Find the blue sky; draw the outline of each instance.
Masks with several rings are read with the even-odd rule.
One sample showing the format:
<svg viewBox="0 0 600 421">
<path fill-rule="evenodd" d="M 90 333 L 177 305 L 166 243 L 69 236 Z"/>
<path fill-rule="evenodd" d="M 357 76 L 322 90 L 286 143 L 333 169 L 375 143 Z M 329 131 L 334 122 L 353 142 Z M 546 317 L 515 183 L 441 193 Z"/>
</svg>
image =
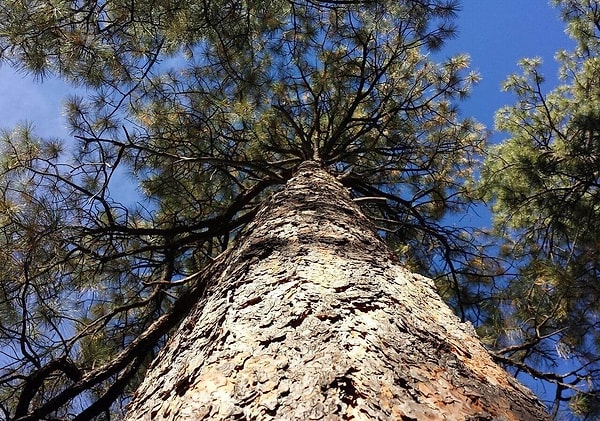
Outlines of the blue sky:
<svg viewBox="0 0 600 421">
<path fill-rule="evenodd" d="M 62 115 L 62 105 L 66 95 L 71 91 L 71 87 L 56 79 L 46 79 L 43 83 L 34 80 L 32 76 L 14 70 L 4 64 L 0 68 L 0 129 L 9 129 L 20 123 L 27 121 L 35 125 L 38 134 L 50 137 L 59 137 L 63 138 L 68 135 Z"/>
<path fill-rule="evenodd" d="M 542 57 L 544 61 L 543 71 L 547 78 L 549 90 L 557 81 L 557 67 L 554 57 L 557 50 L 564 49 L 573 49 L 574 43 L 564 32 L 565 26 L 559 17 L 558 11 L 549 5 L 548 0 L 463 0 L 458 22 L 459 33 L 457 38 L 449 42 L 444 52 L 448 54 L 459 52 L 468 53 L 471 57 L 472 68 L 482 74 L 482 80 L 475 88 L 470 99 L 462 107 L 463 115 L 473 117 L 492 129 L 494 112 L 502 106 L 514 102 L 510 94 L 501 92 L 501 85 L 510 73 L 519 72 L 518 61 L 525 57 Z"/>
</svg>

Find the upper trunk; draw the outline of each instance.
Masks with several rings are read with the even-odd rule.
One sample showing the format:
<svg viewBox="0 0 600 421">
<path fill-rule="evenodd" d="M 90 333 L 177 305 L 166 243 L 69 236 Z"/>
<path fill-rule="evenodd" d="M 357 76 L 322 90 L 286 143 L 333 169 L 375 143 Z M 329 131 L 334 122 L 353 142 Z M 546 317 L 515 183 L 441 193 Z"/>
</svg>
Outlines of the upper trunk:
<svg viewBox="0 0 600 421">
<path fill-rule="evenodd" d="M 158 357 L 133 400 L 127 420 L 242 419 L 420 419 L 481 419 L 540 420 L 549 418 L 535 397 L 492 361 L 470 327 L 460 322 L 435 292 L 432 281 L 402 268 L 339 182 L 313 162 L 303 164 L 295 177 L 261 209 L 241 240 L 218 259 L 204 280 L 211 285 L 207 297 L 197 304 Z"/>
</svg>

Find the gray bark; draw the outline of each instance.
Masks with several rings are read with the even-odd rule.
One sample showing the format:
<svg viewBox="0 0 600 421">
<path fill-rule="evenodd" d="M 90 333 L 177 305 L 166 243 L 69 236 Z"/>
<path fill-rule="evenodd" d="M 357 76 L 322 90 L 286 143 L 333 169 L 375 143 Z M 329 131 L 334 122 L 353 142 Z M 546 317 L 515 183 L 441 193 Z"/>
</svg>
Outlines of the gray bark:
<svg viewBox="0 0 600 421">
<path fill-rule="evenodd" d="M 282 191 L 274 195 L 260 211 L 236 246 L 221 256 L 204 276 L 211 285 L 207 296 L 198 303 L 157 358 L 130 405 L 127 420 L 282 419 L 480 420 L 548 420 L 547 413 L 534 395 L 493 362 L 471 328 L 458 320 L 435 292 L 432 281 L 403 269 L 340 183 L 315 163 L 305 163 Z"/>
</svg>

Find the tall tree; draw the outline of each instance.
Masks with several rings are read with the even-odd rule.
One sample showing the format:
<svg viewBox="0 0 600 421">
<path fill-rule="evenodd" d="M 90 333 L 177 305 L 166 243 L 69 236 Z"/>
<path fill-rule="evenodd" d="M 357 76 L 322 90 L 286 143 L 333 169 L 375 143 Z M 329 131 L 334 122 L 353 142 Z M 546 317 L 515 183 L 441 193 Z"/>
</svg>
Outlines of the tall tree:
<svg viewBox="0 0 600 421">
<path fill-rule="evenodd" d="M 5 270 L 0 288 L 0 341 L 5 351 L 0 379 L 0 409 L 6 419 L 107 418 L 120 415 L 155 355 L 180 322 L 208 291 L 202 273 L 220 262 L 219 253 L 234 247 L 264 199 L 287 182 L 303 161 L 318 161 L 342 181 L 407 268 L 437 277 L 440 293 L 467 319 L 480 298 L 470 278 L 482 269 L 480 254 L 466 232 L 444 224 L 449 213 L 464 211 L 472 201 L 465 184 L 482 145 L 481 129 L 474 121 L 458 119 L 455 101 L 466 95 L 478 76 L 468 72 L 468 57 L 457 56 L 438 63 L 428 55 L 453 34 L 452 19 L 457 8 L 456 2 L 412 0 L 367 2 L 337 1 L 125 1 L 10 1 L 0 4 L 0 58 L 42 77 L 52 73 L 71 81 L 89 95 L 71 97 L 65 111 L 77 144 L 72 146 L 55 139 L 38 136 L 27 126 L 3 133 L 0 259 Z M 117 193 L 125 177 L 137 188 L 133 199 Z"/>
<path fill-rule="evenodd" d="M 503 252 L 517 270 L 503 283 L 496 328 L 490 327 L 490 333 L 503 360 L 517 370 L 555 384 L 554 414 L 558 415 L 567 401 L 572 414 L 587 417 L 600 417 L 600 331 L 598 323 L 600 312 L 600 256 L 599 252 L 600 222 L 600 153 L 600 3 L 595 0 L 554 1 L 562 13 L 569 33 L 578 44 L 574 52 L 558 52 L 561 69 L 562 84 L 550 92 L 544 92 L 539 59 L 526 59 L 521 62 L 523 74 L 510 76 L 504 88 L 517 96 L 516 104 L 499 110 L 496 119 L 497 128 L 508 133 L 509 139 L 491 149 L 483 172 L 482 188 L 492 200 L 497 232 L 505 236 Z"/>
</svg>

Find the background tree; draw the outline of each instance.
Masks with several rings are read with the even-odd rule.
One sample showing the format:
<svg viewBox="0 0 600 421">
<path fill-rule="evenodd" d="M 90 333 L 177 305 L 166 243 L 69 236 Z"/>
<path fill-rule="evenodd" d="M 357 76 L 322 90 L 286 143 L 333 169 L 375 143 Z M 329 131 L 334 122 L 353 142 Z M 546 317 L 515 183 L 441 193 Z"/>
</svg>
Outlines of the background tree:
<svg viewBox="0 0 600 421">
<path fill-rule="evenodd" d="M 204 285 L 193 282 L 200 271 L 228 246 L 253 217 L 260 201 L 289 178 L 301 161 L 318 159 L 337 173 L 409 267 L 438 277 L 442 293 L 466 317 L 475 301 L 466 276 L 482 267 L 464 265 L 479 255 L 467 232 L 444 225 L 446 214 L 464 211 L 472 201 L 464 185 L 482 145 L 481 129 L 472 120 L 459 120 L 454 101 L 466 95 L 478 76 L 468 72 L 468 58 L 460 55 L 438 63 L 428 55 L 453 34 L 452 20 L 458 4 L 444 0 L 360 3 L 329 1 L 223 1 L 75 2 L 4 1 L 0 7 L 0 58 L 39 76 L 55 74 L 72 81 L 83 95 L 70 97 L 65 110 L 77 144 L 37 136 L 26 126 L 2 135 L 1 259 L 4 268 L 0 299 L 0 338 L 4 351 L 0 383 L 1 409 L 6 419 L 26 419 L 35 408 L 35 418 L 107 419 L 120 414 L 147 366 L 168 335 L 204 291 Z M 136 190 L 134 199 L 115 194 L 126 176 Z"/>
<path fill-rule="evenodd" d="M 520 63 L 524 74 L 510 76 L 504 88 L 517 96 L 517 102 L 498 111 L 496 118 L 497 129 L 506 132 L 510 138 L 491 149 L 482 174 L 482 188 L 489 199 L 493 199 L 496 232 L 504 236 L 502 255 L 512 263 L 515 271 L 501 283 L 502 292 L 496 297 L 495 323 L 490 323 L 486 333 L 501 359 L 515 370 L 555 384 L 554 415 L 560 415 L 566 401 L 573 415 L 584 417 L 600 417 L 600 332 L 598 323 L 600 295 L 599 273 L 600 203 L 599 177 L 600 159 L 600 2 L 593 0 L 555 1 L 567 25 L 568 32 L 578 43 L 574 52 L 561 51 L 556 55 L 561 65 L 561 85 L 548 93 L 544 92 L 539 59 L 525 59 Z"/>
</svg>

